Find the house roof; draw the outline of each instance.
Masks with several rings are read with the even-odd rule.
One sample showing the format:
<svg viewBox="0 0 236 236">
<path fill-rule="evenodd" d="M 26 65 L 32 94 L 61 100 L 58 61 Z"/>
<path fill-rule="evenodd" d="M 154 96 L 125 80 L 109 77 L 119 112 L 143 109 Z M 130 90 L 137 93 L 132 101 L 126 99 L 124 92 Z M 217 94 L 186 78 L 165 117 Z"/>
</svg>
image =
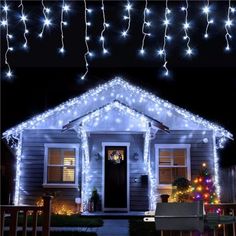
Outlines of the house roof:
<svg viewBox="0 0 236 236">
<path fill-rule="evenodd" d="M 118 108 L 121 110 L 128 109 L 129 113 L 134 115 L 137 114 L 141 115 L 141 116 L 145 117 L 150 121 L 154 122 L 154 124 L 153 125 L 162 130 L 166 132 L 169 132 L 169 128 L 159 121 L 141 112 L 136 110 L 125 104 L 117 100 L 115 100 L 110 103 L 104 105 L 92 111 L 69 122 L 69 123 L 63 126 L 63 130 L 67 130 L 73 127 L 80 122 L 83 122 L 84 119 L 86 119 L 86 117 L 91 116 L 96 113 L 101 113 L 105 111 L 109 108 L 109 109 L 114 108 L 112 107 Z"/>
<path fill-rule="evenodd" d="M 233 139 L 233 135 L 228 131 L 222 127 L 199 116 L 189 112 L 184 109 L 172 104 L 168 101 L 164 100 L 153 94 L 133 85 L 126 81 L 118 77 L 116 77 L 106 83 L 88 91 L 82 95 L 69 100 L 61 104 L 56 107 L 25 121 L 14 127 L 7 130 L 3 133 L 3 138 L 10 139 L 16 137 L 25 129 L 61 128 L 70 121 L 79 116 L 83 116 L 96 109 L 116 99 L 143 114 L 157 120 L 161 123 L 163 123 L 171 129 L 176 128 L 184 129 L 185 125 L 187 130 L 189 125 L 190 126 L 201 129 L 206 129 L 213 130 L 217 137 Z M 64 118 L 60 119 L 63 114 Z M 173 127 L 169 126 L 174 123 Z"/>
</svg>

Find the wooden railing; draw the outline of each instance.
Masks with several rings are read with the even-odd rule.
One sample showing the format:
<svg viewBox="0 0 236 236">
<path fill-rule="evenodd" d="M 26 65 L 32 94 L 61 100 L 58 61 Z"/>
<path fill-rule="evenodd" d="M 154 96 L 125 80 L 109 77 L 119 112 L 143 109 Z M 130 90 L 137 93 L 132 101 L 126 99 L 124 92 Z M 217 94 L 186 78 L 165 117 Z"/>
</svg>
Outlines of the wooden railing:
<svg viewBox="0 0 236 236">
<path fill-rule="evenodd" d="M 236 203 L 220 203 L 222 204 L 205 205 L 205 208 L 206 212 L 210 212 L 214 211 L 219 208 L 222 212 L 222 215 L 231 215 L 236 216 Z M 231 236 L 236 236 L 236 223 L 232 224 L 223 224 L 217 229 L 216 229 L 214 233 L 217 235 L 218 234 L 220 234 L 224 236 L 233 235 Z"/>
<path fill-rule="evenodd" d="M 217 227 L 217 226 L 213 229 L 206 229 L 201 235 L 199 232 L 181 231 L 175 231 L 165 230 L 157 231 L 160 233 L 157 235 L 166 236 L 201 236 L 230 236 L 236 236 L 236 223 L 231 223 L 233 224 L 222 224 Z M 236 216 L 236 203 L 223 203 L 219 204 L 205 205 L 205 209 L 206 213 L 212 212 L 216 212 L 217 209 L 221 209 L 222 216 L 223 215 L 229 215 Z M 150 212 L 146 212 L 147 217 L 143 218 L 145 222 L 155 222 L 155 212 L 151 211 Z"/>
<path fill-rule="evenodd" d="M 37 221 L 39 212 L 42 213 L 43 218 L 42 227 L 42 235 L 44 236 L 48 236 L 50 235 L 50 231 L 51 209 L 51 201 L 52 197 L 50 196 L 44 196 L 43 198 L 44 202 L 43 206 L 33 206 L 27 205 L 23 206 L 5 205 L 0 206 L 1 221 L 0 224 L 0 232 L 1 236 L 5 235 L 4 234 L 4 229 L 5 217 L 8 216 L 10 217 L 9 228 L 9 236 L 16 236 L 17 234 L 18 220 L 18 213 L 23 213 L 22 235 L 26 236 L 27 234 L 27 219 L 29 214 L 32 214 L 32 235 L 36 236 L 37 232 Z"/>
</svg>

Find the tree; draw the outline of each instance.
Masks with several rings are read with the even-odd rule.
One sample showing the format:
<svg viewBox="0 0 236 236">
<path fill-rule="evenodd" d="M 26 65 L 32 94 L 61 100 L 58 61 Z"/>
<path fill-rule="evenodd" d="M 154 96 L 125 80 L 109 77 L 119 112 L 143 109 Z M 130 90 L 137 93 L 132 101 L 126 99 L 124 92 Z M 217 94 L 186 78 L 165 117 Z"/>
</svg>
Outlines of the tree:
<svg viewBox="0 0 236 236">
<path fill-rule="evenodd" d="M 193 194 L 193 200 L 195 201 L 199 200 L 203 200 L 204 204 L 217 204 L 219 203 L 219 199 L 216 192 L 216 189 L 214 181 L 207 167 L 206 163 L 203 163 L 200 171 L 199 174 L 194 180 L 192 185 L 193 189 L 192 196 Z"/>
</svg>

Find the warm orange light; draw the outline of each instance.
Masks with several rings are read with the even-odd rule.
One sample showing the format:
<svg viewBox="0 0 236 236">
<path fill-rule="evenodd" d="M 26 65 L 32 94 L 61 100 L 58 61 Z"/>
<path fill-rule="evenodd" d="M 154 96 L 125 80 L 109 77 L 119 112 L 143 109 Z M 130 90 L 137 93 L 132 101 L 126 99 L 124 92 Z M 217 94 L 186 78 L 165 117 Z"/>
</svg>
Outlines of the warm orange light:
<svg viewBox="0 0 236 236">
<path fill-rule="evenodd" d="M 199 178 L 199 182 L 202 182 L 202 178 Z"/>
<path fill-rule="evenodd" d="M 196 179 L 195 178 L 194 183 L 198 183 L 198 179 Z"/>
<path fill-rule="evenodd" d="M 202 191 L 202 187 L 200 186 L 198 187 L 197 188 L 198 191 Z"/>
</svg>

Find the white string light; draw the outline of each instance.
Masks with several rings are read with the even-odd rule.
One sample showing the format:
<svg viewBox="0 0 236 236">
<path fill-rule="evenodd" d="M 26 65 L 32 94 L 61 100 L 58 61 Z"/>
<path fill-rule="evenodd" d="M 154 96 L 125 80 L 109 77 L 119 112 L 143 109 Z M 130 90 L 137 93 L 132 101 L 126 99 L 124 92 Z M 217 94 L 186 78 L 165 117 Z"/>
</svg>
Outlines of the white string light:
<svg viewBox="0 0 236 236">
<path fill-rule="evenodd" d="M 130 29 L 131 21 L 131 13 L 132 5 L 131 5 L 129 0 L 127 0 L 127 4 L 125 6 L 125 10 L 127 11 L 127 15 L 125 15 L 124 14 L 123 19 L 128 21 L 128 24 L 126 30 L 123 30 L 122 32 L 122 36 L 125 37 L 127 36 Z"/>
<path fill-rule="evenodd" d="M 5 65 L 7 65 L 8 69 L 6 73 L 6 77 L 9 78 L 11 78 L 13 75 L 10 65 L 8 61 L 8 55 L 9 51 L 13 51 L 13 47 L 10 46 L 9 38 L 10 40 L 13 36 L 10 34 L 9 33 L 9 25 L 8 16 L 9 6 L 7 5 L 7 1 L 5 0 L 4 1 L 3 11 L 5 12 L 5 18 L 1 23 L 2 26 L 6 27 L 6 40 L 7 48 L 5 54 Z"/>
<path fill-rule="evenodd" d="M 190 54 L 191 56 L 193 52 L 190 46 L 190 42 L 191 40 L 188 34 L 188 30 L 190 27 L 190 23 L 188 21 L 188 6 L 189 8 L 188 0 L 185 1 L 186 3 L 185 7 L 182 7 L 181 10 L 185 12 L 185 21 L 183 25 L 183 27 L 185 35 L 184 35 L 183 39 L 186 40 L 186 55 L 190 56 Z"/>
<path fill-rule="evenodd" d="M 100 39 L 100 40 L 102 44 L 102 50 L 103 54 L 107 54 L 108 52 L 108 51 L 105 47 L 105 39 L 104 34 L 106 30 L 107 27 L 109 27 L 109 25 L 106 21 L 105 8 L 104 4 L 104 0 L 101 0 L 102 5 L 101 10 L 102 10 L 103 22 L 103 28 L 101 32 Z"/>
<path fill-rule="evenodd" d="M 164 65 L 163 63 L 164 72 L 164 76 L 168 76 L 169 75 L 169 71 L 167 67 L 167 63 L 168 63 L 167 59 L 166 46 L 167 40 L 170 40 L 171 38 L 168 34 L 168 27 L 170 23 L 170 21 L 168 17 L 168 16 L 171 12 L 169 8 L 168 7 L 168 0 L 166 0 L 165 3 L 166 3 L 165 8 L 165 18 L 163 22 L 163 23 L 165 27 L 164 31 L 163 44 L 162 48 L 159 50 L 158 51 L 158 56 L 159 54 L 162 58 L 163 56 Z"/>
<path fill-rule="evenodd" d="M 85 40 L 86 52 L 84 53 L 85 69 L 86 67 L 85 73 L 81 76 L 81 80 L 84 80 L 88 72 L 88 69 L 89 65 L 87 56 L 93 57 L 93 53 L 91 52 L 90 51 L 89 47 L 88 42 L 90 39 L 90 37 L 88 35 L 88 26 L 91 26 L 91 22 L 87 21 L 87 13 L 91 13 L 92 11 L 91 9 L 87 8 L 87 4 L 86 0 L 84 0 L 84 14 L 85 30 Z"/>
<path fill-rule="evenodd" d="M 235 13 L 235 8 L 231 7 L 231 0 L 229 0 L 228 3 L 227 18 L 227 20 L 225 22 L 225 27 L 226 35 L 225 33 L 226 46 L 225 48 L 228 52 L 230 49 L 230 45 L 229 41 L 232 37 L 231 32 L 230 34 L 230 29 L 233 24 L 233 20 L 231 18 L 231 13 Z"/>
<path fill-rule="evenodd" d="M 44 17 L 43 22 L 43 26 L 41 32 L 39 33 L 39 37 L 42 38 L 44 33 L 45 28 L 50 26 L 52 23 L 50 18 L 48 18 L 48 16 L 51 11 L 51 9 L 46 7 L 45 8 L 44 1 L 45 0 L 41 0 L 41 4 L 43 8 L 43 13 Z"/>
<path fill-rule="evenodd" d="M 144 50 L 146 36 L 151 36 L 151 34 L 146 32 L 145 29 L 146 27 L 150 27 L 151 26 L 151 22 L 146 20 L 146 14 L 147 16 L 150 12 L 150 10 L 148 8 L 148 0 L 145 0 L 145 5 L 143 13 L 143 17 L 142 32 L 143 35 L 141 49 L 140 48 L 140 53 L 141 55 L 145 54 L 145 48 Z"/>
<path fill-rule="evenodd" d="M 29 32 L 27 28 L 27 26 L 26 21 L 28 20 L 26 15 L 24 13 L 24 9 L 23 0 L 20 0 L 20 5 L 17 7 L 21 7 L 21 16 L 20 18 L 24 26 L 24 34 L 23 34 L 25 42 L 24 41 L 23 48 L 27 49 L 28 47 L 28 41 L 26 36 Z"/>
<path fill-rule="evenodd" d="M 214 20 L 213 19 L 209 19 L 210 8 L 209 1 L 210 0 L 207 0 L 207 2 L 206 6 L 203 7 L 202 11 L 206 16 L 207 25 L 206 25 L 204 37 L 207 38 L 209 37 L 208 31 L 210 24 L 213 24 L 214 22 Z"/>
<path fill-rule="evenodd" d="M 66 13 L 70 10 L 70 6 L 66 4 L 65 5 L 65 0 L 62 1 L 61 14 L 60 26 L 61 36 L 61 49 L 60 47 L 59 52 L 63 54 L 64 53 L 65 53 L 64 37 L 63 25 L 64 26 L 68 25 L 67 24 L 66 20 L 65 22 L 64 19 L 64 12 Z"/>
</svg>

